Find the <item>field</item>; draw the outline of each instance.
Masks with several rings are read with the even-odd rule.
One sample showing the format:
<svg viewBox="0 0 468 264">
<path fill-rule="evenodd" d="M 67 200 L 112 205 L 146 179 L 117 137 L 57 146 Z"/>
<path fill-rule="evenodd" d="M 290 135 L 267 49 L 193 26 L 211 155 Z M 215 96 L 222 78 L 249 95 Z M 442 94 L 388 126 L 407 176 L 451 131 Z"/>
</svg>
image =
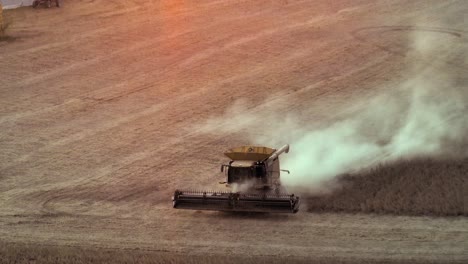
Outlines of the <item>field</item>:
<svg viewBox="0 0 468 264">
<path fill-rule="evenodd" d="M 61 8 L 22 8 L 3 11 L 3 20 L 9 23 L 0 46 L 0 262 L 23 263 L 126 263 L 133 262 L 166 263 L 465 263 L 468 259 L 468 207 L 467 188 L 468 156 L 466 139 L 468 36 L 468 4 L 464 1 L 341 0 L 333 1 L 292 0 L 126 1 L 78 0 L 64 2 Z M 392 100 L 376 101 L 383 94 L 405 94 L 397 102 L 408 100 L 402 84 L 413 85 L 416 79 L 420 87 L 431 87 L 431 94 L 422 98 L 458 111 L 442 111 L 438 129 L 422 127 L 413 138 L 416 143 L 434 130 L 441 145 L 416 145 L 400 159 L 379 151 L 376 160 L 368 161 L 352 149 L 346 157 L 352 157 L 352 171 L 339 171 L 339 176 L 321 181 L 291 184 L 289 190 L 299 192 L 305 203 L 296 215 L 244 214 L 176 210 L 172 208 L 171 195 L 176 188 L 201 189 L 219 189 L 219 166 L 227 161 L 222 152 L 237 145 L 265 144 L 276 148 L 285 143 L 291 143 L 290 157 L 303 156 L 304 145 L 299 144 L 294 135 L 310 128 L 321 129 L 350 120 L 365 128 L 361 138 L 377 138 L 375 146 L 388 145 L 388 139 L 376 137 L 381 119 L 389 120 L 389 127 L 404 121 L 373 115 L 375 103 L 390 108 Z M 339 149 L 350 142 L 350 134 L 345 134 L 343 142 L 332 145 Z M 318 169 L 311 167 L 310 174 L 320 173 Z"/>
<path fill-rule="evenodd" d="M 374 167 L 356 174 L 348 175 L 342 175 L 336 180 L 341 184 L 333 192 L 309 197 L 307 201 L 308 210 L 312 212 L 329 211 L 359 212 L 416 215 L 456 216 L 461 215 L 468 216 L 467 200 L 465 191 L 467 187 L 468 164 L 467 160 L 443 160 L 415 159 L 410 161 L 400 161 Z"/>
</svg>

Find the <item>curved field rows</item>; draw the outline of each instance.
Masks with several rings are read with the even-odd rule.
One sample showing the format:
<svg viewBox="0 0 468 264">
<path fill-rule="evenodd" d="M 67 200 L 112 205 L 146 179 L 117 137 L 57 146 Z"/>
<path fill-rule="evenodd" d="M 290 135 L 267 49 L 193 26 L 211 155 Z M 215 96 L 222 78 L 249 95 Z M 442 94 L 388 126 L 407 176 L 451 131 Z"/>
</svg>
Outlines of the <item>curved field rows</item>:
<svg viewBox="0 0 468 264">
<path fill-rule="evenodd" d="M 463 1 L 373 1 L 365 0 L 311 1 L 307 0 L 261 1 L 183 1 L 125 1 L 64 1 L 63 8 L 24 8 L 4 11 L 4 19 L 11 22 L 8 39 L 0 42 L 0 240 L 5 252 L 20 245 L 132 251 L 184 255 L 243 258 L 291 260 L 331 259 L 340 261 L 401 262 L 407 261 L 462 262 L 468 260 L 468 220 L 462 217 L 444 218 L 307 212 L 306 207 L 297 215 L 239 215 L 214 212 L 178 211 L 171 208 L 170 196 L 176 187 L 215 189 L 223 178 L 218 172 L 224 150 L 240 144 L 253 144 L 242 126 L 225 133 L 205 133 L 202 125 L 221 116 L 230 119 L 229 109 L 238 104 L 249 114 L 296 112 L 301 123 L 322 124 L 345 118 L 354 113 L 347 111 L 355 98 L 363 100 L 398 87 L 401 81 L 413 77 L 409 68 L 416 63 L 422 69 L 443 68 L 451 72 L 460 86 L 466 86 L 467 19 L 468 5 Z M 437 35 L 443 42 L 436 54 L 424 57 L 408 52 L 412 34 Z M 272 135 L 267 131 L 257 130 L 257 137 Z"/>
</svg>

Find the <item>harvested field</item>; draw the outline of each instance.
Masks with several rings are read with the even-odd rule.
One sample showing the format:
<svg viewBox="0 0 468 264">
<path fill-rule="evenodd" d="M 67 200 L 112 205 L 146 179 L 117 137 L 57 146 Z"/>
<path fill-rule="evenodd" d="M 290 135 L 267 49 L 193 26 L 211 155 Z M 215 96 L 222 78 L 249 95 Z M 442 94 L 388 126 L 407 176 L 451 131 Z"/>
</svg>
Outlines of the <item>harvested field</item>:
<svg viewBox="0 0 468 264">
<path fill-rule="evenodd" d="M 467 62 L 467 23 L 468 4 L 464 1 L 415 0 L 255 1 L 194 0 L 144 1 L 64 0 L 61 8 L 21 8 L 2 12 L 9 24 L 7 41 L 0 42 L 0 262 L 63 262 L 234 263 L 466 263 L 468 243 L 466 141 Z M 283 177 L 290 191 L 299 186 L 314 190 L 320 164 L 328 162 L 307 155 L 304 160 L 314 165 L 301 170 L 295 168 L 294 161 L 308 153 L 308 145 L 297 139 L 299 133 L 311 128 L 322 133 L 308 135 L 311 140 L 331 144 L 333 151 L 348 147 L 336 157 L 350 161 L 339 167 L 339 189 L 318 198 L 305 193 L 303 209 L 296 215 L 244 214 L 174 210 L 170 197 L 175 188 L 220 189 L 219 165 L 226 161 L 221 152 L 237 145 L 258 144 L 279 147 L 279 143 L 291 143 L 291 150 L 284 160 L 292 175 Z M 404 126 L 406 119 L 398 115 L 373 115 L 375 105 L 409 116 L 414 112 L 405 88 L 415 85 L 432 93 L 420 95 L 420 101 L 446 107 L 434 119 L 431 111 L 412 126 Z M 408 144 L 392 144 L 394 127 L 401 125 L 410 137 Z M 333 124 L 347 124 L 348 119 L 357 125 L 333 135 Z M 358 148 L 362 142 L 374 150 L 371 160 Z M 372 100 L 382 94 L 400 95 L 377 101 Z M 365 166 L 383 161 L 381 167 Z M 399 163 L 394 153 L 404 154 Z"/>
<path fill-rule="evenodd" d="M 179 254 L 171 252 L 155 252 L 136 249 L 130 250 L 108 249 L 103 249 L 76 247 L 64 247 L 36 245 L 10 244 L 0 246 L 0 263 L 69 263 L 73 264 L 84 263 L 153 263 L 157 264 L 162 263 L 168 263 L 172 264 L 183 263 L 191 264 L 202 263 L 221 263 L 234 264 L 238 263 L 253 264 L 305 263 L 310 263 L 310 258 L 300 258 L 293 256 L 282 257 L 260 256 L 235 256 L 237 257 L 218 255 L 193 255 Z M 374 260 L 354 259 L 343 259 L 331 257 L 319 257 L 314 259 L 313 263 L 320 264 L 352 264 L 359 263 L 368 264 L 375 263 Z M 440 262 L 422 261 L 417 259 L 409 260 L 401 260 L 397 261 L 389 259 L 380 261 L 379 263 L 388 264 L 431 264 Z"/>
</svg>

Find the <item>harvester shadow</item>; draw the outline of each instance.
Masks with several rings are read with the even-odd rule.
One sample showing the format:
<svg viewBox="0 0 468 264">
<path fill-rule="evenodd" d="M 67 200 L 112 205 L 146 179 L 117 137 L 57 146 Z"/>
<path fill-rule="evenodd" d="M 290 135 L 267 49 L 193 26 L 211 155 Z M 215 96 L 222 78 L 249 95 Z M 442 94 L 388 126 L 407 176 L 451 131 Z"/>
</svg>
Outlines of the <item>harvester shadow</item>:
<svg viewBox="0 0 468 264">
<path fill-rule="evenodd" d="M 260 220 L 264 220 L 281 221 L 287 219 L 292 219 L 289 214 L 283 214 L 260 212 L 226 212 L 220 211 L 215 214 L 216 219 L 217 218 L 228 219 L 226 218 L 233 219 L 244 220 L 249 219 Z"/>
</svg>

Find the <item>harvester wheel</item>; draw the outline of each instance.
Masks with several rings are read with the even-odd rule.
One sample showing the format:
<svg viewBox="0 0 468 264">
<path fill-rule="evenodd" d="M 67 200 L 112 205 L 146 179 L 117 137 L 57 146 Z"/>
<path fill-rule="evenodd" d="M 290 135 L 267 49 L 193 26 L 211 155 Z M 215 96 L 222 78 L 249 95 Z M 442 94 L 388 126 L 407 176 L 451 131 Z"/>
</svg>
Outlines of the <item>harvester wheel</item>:
<svg viewBox="0 0 468 264">
<path fill-rule="evenodd" d="M 34 1 L 33 2 L 32 7 L 35 8 L 38 6 L 39 2 L 40 1 L 36 0 Z"/>
<path fill-rule="evenodd" d="M 56 0 L 56 6 L 59 7 L 60 7 L 60 0 Z"/>
</svg>

